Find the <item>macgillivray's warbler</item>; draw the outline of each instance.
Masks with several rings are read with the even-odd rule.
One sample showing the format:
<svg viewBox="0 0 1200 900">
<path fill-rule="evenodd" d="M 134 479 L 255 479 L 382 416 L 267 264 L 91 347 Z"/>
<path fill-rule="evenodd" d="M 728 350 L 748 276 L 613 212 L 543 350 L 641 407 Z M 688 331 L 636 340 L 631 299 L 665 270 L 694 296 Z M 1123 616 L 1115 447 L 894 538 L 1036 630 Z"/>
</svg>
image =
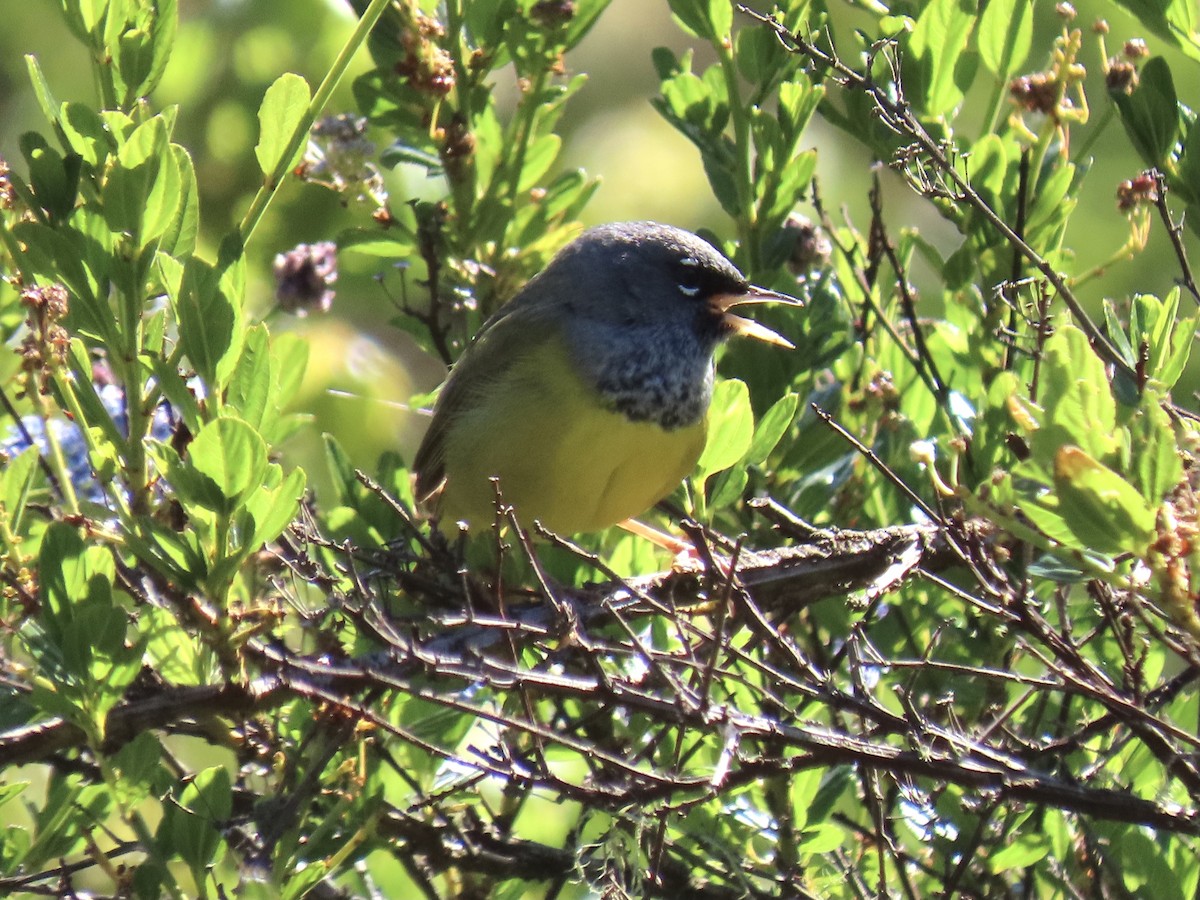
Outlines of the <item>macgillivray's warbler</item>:
<svg viewBox="0 0 1200 900">
<path fill-rule="evenodd" d="M 505 503 L 513 505 L 519 518 L 565 534 L 599 530 L 640 514 L 670 493 L 693 469 L 705 446 L 707 413 L 713 389 L 714 350 L 730 335 L 741 334 L 790 348 L 791 343 L 763 325 L 730 313 L 731 308 L 751 303 L 801 303 L 795 298 L 751 285 L 735 266 L 710 244 L 690 232 L 648 221 L 593 227 L 560 251 L 547 267 L 487 320 L 451 371 L 435 403 L 432 421 L 413 462 L 417 501 L 443 521 L 465 521 L 476 531 L 491 525 L 496 514 L 495 476 Z"/>
</svg>

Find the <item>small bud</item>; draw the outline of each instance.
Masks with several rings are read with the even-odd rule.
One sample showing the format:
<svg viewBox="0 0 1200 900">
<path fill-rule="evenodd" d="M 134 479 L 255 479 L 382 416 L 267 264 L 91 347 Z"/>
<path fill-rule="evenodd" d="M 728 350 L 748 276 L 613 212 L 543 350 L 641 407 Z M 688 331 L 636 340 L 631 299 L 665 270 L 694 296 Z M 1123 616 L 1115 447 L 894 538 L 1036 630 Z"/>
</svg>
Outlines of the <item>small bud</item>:
<svg viewBox="0 0 1200 900">
<path fill-rule="evenodd" d="M 338 278 L 336 246 L 333 242 L 322 242 L 315 244 L 300 244 L 288 252 L 279 254 L 275 257 L 273 271 L 276 282 L 276 299 L 283 310 L 302 317 L 312 311 L 327 312 L 331 306 L 336 292 L 331 288 Z"/>
<path fill-rule="evenodd" d="M 1055 82 L 1045 73 L 1040 72 L 1015 78 L 1009 85 L 1010 97 L 1026 111 L 1045 114 L 1053 113 L 1057 104 L 1057 88 Z"/>
<path fill-rule="evenodd" d="M 38 377 L 38 390 L 42 393 L 48 392 L 51 370 L 66 364 L 70 342 L 69 333 L 58 323 L 69 313 L 69 294 L 63 285 L 55 283 L 46 286 L 34 285 L 26 287 L 20 294 L 20 300 L 28 310 L 26 321 L 27 333 L 16 352 L 21 358 L 21 368 L 25 373 Z"/>
<path fill-rule="evenodd" d="M 456 81 L 453 59 L 447 51 L 433 42 L 430 37 L 441 36 L 427 34 L 418 29 L 418 33 L 406 32 L 401 36 L 401 43 L 407 54 L 394 65 L 395 74 L 407 79 L 410 85 L 417 91 L 439 98 L 449 93 L 455 85 Z"/>
<path fill-rule="evenodd" d="M 1158 195 L 1156 179 L 1149 173 L 1143 173 L 1133 179 L 1121 182 L 1117 190 L 1118 208 L 1123 212 L 1127 212 L 1137 207 L 1158 202 Z"/>
<path fill-rule="evenodd" d="M 1096 19 L 1092 26 L 1093 33 L 1100 35 L 1105 35 L 1109 33 L 1109 25 L 1105 19 L 1099 18 L 1101 19 Z"/>
<path fill-rule="evenodd" d="M 1117 94 L 1130 95 L 1137 87 L 1139 79 L 1137 70 L 1132 62 L 1115 57 L 1110 60 L 1105 76 L 1106 87 L 1111 94 Z"/>
<path fill-rule="evenodd" d="M 1145 40 L 1140 38 L 1133 38 L 1126 41 L 1123 48 L 1123 52 L 1126 58 L 1130 60 L 1138 60 L 1148 57 L 1150 52 L 1147 44 Z"/>
<path fill-rule="evenodd" d="M 1065 0 L 1063 0 L 1056 5 L 1055 10 L 1058 15 L 1065 20 L 1070 21 L 1076 17 L 1077 13 L 1073 5 Z"/>
<path fill-rule="evenodd" d="M 55 283 L 47 286 L 34 285 L 26 288 L 21 292 L 20 301 L 31 310 L 31 317 L 36 316 L 40 319 L 47 322 L 56 322 L 65 317 L 69 311 L 69 294 L 63 285 Z"/>
</svg>

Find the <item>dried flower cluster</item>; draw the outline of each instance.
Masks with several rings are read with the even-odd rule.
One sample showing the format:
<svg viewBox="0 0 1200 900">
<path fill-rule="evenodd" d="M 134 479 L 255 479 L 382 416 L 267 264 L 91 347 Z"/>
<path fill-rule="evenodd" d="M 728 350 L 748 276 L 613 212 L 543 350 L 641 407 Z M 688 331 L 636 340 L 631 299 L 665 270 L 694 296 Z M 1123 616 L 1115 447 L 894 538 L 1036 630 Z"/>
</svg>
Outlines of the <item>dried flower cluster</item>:
<svg viewBox="0 0 1200 900">
<path fill-rule="evenodd" d="M 282 310 L 302 317 L 311 312 L 327 312 L 331 307 L 335 294 L 333 287 L 338 277 L 336 246 L 333 242 L 320 242 L 315 244 L 300 244 L 290 250 L 275 257 L 273 271 L 276 282 L 276 298 Z"/>
<path fill-rule="evenodd" d="M 60 323 L 69 311 L 69 296 L 65 287 L 59 283 L 46 286 L 35 285 L 25 288 L 21 293 L 21 301 L 28 310 L 26 321 L 28 332 L 17 351 L 22 359 L 21 368 L 27 375 L 37 377 L 40 393 L 48 392 L 52 370 L 65 364 L 70 341 L 69 334 Z"/>
</svg>

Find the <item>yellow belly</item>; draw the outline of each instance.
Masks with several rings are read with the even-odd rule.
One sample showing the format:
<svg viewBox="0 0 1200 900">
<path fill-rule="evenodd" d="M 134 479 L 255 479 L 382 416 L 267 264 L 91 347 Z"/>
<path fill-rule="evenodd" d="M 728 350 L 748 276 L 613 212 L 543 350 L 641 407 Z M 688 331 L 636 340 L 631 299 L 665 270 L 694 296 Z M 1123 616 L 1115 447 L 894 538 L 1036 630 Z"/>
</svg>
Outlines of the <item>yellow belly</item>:
<svg viewBox="0 0 1200 900">
<path fill-rule="evenodd" d="M 567 534 L 602 529 L 642 513 L 673 490 L 694 467 L 705 445 L 706 421 L 668 432 L 654 423 L 629 421 L 624 415 L 602 408 L 599 397 L 576 376 L 560 346 L 549 346 L 513 366 L 503 379 L 488 386 L 458 417 L 447 436 L 445 461 L 446 483 L 440 506 L 443 520 L 467 520 L 476 531 L 494 520 L 494 490 L 488 479 L 496 475 L 505 502 L 515 507 L 520 519 L 530 525 L 535 518 L 549 529 Z"/>
</svg>

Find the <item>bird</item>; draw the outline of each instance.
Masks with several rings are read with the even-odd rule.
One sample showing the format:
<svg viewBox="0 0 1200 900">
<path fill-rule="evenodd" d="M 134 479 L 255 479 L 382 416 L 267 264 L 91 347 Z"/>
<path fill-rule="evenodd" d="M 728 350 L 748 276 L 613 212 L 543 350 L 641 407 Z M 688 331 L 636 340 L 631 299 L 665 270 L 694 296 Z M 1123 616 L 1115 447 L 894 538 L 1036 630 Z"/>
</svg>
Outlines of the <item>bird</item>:
<svg viewBox="0 0 1200 900">
<path fill-rule="evenodd" d="M 744 335 L 790 349 L 793 344 L 761 323 L 731 313 L 732 308 L 757 303 L 803 304 L 794 297 L 753 285 L 713 245 L 693 233 L 665 224 L 644 221 L 613 223 L 590 228 L 565 247 L 485 322 L 452 368 L 435 401 L 431 422 L 412 463 L 414 494 L 421 508 L 443 524 L 463 522 L 471 532 L 491 527 L 497 516 L 497 492 L 523 524 L 536 520 L 551 531 L 566 535 L 598 531 L 640 515 L 673 491 L 694 468 L 705 446 L 708 409 L 714 387 L 714 352 L 729 336 Z"/>
</svg>

